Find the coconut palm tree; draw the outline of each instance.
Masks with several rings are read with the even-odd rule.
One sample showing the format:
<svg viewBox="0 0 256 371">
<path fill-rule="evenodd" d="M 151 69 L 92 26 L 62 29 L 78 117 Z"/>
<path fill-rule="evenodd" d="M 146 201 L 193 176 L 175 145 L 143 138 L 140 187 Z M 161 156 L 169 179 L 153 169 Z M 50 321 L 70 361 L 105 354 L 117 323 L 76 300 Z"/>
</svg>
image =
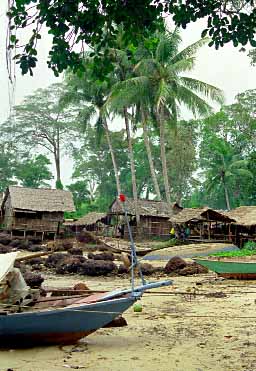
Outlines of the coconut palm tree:
<svg viewBox="0 0 256 371">
<path fill-rule="evenodd" d="M 208 115 L 211 111 L 211 107 L 205 99 L 210 99 L 215 102 L 219 103 L 223 103 L 223 96 L 221 90 L 213 86 L 196 79 L 184 75 L 184 73 L 192 70 L 195 63 L 195 54 L 208 40 L 202 39 L 179 52 L 179 45 L 181 41 L 178 29 L 176 29 L 172 32 L 167 32 L 156 35 L 157 40 L 156 47 L 149 51 L 147 56 L 140 59 L 133 69 L 134 76 L 116 84 L 112 89 L 112 97 L 127 98 L 127 104 L 143 103 L 146 99 L 151 102 L 152 107 L 159 130 L 161 159 L 166 201 L 169 202 L 171 197 L 166 158 L 165 145 L 165 137 L 168 124 L 175 127 L 178 119 L 180 107 L 183 103 L 194 115 Z"/>
<path fill-rule="evenodd" d="M 234 180 L 240 177 L 251 179 L 254 177 L 248 168 L 248 161 L 243 159 L 236 153 L 231 145 L 222 139 L 217 137 L 214 137 L 209 146 L 209 149 L 212 155 L 204 159 L 204 165 L 206 168 L 205 174 L 204 174 L 206 178 L 205 185 L 206 190 L 209 192 L 215 189 L 223 189 L 227 209 L 230 210 L 231 206 L 230 199 L 230 189 Z"/>
<path fill-rule="evenodd" d="M 67 85 L 68 93 L 63 99 L 64 104 L 67 103 L 74 102 L 78 103 L 82 101 L 90 104 L 94 108 L 94 112 L 97 114 L 96 123 L 97 131 L 99 135 L 99 140 L 102 133 L 105 133 L 112 161 L 116 184 L 117 194 L 121 194 L 121 187 L 119 173 L 114 151 L 109 130 L 106 113 L 103 109 L 105 102 L 110 90 L 111 84 L 111 79 L 101 82 L 94 78 L 92 71 L 87 67 L 90 62 L 90 58 L 86 58 L 84 65 L 86 70 L 82 77 L 70 73 L 66 75 L 66 81 Z M 82 118 L 83 114 L 83 110 L 81 110 L 80 115 Z"/>
</svg>

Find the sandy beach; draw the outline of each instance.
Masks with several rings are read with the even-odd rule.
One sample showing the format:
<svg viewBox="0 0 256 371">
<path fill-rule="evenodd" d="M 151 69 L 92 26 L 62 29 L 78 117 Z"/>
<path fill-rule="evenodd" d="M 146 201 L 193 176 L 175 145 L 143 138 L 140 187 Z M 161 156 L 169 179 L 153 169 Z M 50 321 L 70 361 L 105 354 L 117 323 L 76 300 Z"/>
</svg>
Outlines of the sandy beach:
<svg viewBox="0 0 256 371">
<path fill-rule="evenodd" d="M 145 294 L 142 299 L 143 311 L 139 313 L 135 313 L 132 308 L 124 314 L 129 326 L 118 328 L 102 329 L 84 339 L 75 345 L 60 347 L 56 346 L 17 350 L 0 350 L 0 371 L 57 371 L 78 369 L 96 371 L 146 370 L 173 371 L 256 371 L 255 347 L 256 343 L 255 305 L 256 297 L 256 283 L 252 281 L 236 281 L 217 279 L 214 273 L 208 273 L 203 275 L 184 277 L 172 277 L 174 285 Z M 129 286 L 129 280 L 125 278 L 87 278 L 81 279 L 81 276 L 47 276 L 46 284 L 53 286 L 63 286 L 72 285 L 76 282 L 85 281 L 91 289 L 110 289 Z"/>
</svg>

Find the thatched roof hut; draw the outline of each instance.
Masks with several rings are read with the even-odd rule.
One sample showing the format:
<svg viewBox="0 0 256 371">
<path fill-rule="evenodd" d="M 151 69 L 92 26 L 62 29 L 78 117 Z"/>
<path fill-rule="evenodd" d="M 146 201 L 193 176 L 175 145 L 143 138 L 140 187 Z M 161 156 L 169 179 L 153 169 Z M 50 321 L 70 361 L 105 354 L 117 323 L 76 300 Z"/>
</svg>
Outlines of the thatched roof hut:
<svg viewBox="0 0 256 371">
<path fill-rule="evenodd" d="M 107 217 L 107 213 L 91 212 L 89 213 L 75 221 L 69 221 L 64 223 L 65 226 L 89 226 L 94 224 L 98 222 Z"/>
<path fill-rule="evenodd" d="M 232 224 L 236 224 L 238 225 L 247 227 L 256 226 L 256 206 L 241 206 L 239 207 L 234 209 L 226 213 L 230 218 L 234 219 L 235 222 Z"/>
<path fill-rule="evenodd" d="M 46 212 L 56 212 L 75 211 L 73 200 L 72 193 L 68 191 L 53 189 L 49 189 L 37 188 L 39 189 L 13 186 L 9 186 L 6 191 L 4 199 L 2 203 L 2 208 L 5 203 L 8 197 L 10 197 L 12 210 L 13 209 Z"/>
<path fill-rule="evenodd" d="M 224 213 L 220 212 L 217 211 L 207 207 L 204 207 L 200 208 L 185 208 L 178 213 L 179 214 L 173 215 L 170 219 L 170 221 L 174 224 L 182 224 L 190 222 L 217 221 L 225 222 L 229 223 L 235 220 L 231 218 L 231 217 Z"/>
<path fill-rule="evenodd" d="M 142 199 L 138 199 L 138 211 L 141 216 L 146 216 L 165 217 L 165 218 L 169 217 L 183 209 L 176 203 L 169 206 L 167 202 L 161 201 L 157 201 Z M 123 206 L 121 202 L 116 198 L 110 206 L 110 213 L 120 215 L 124 214 Z M 125 206 L 127 210 L 128 215 L 135 215 L 135 201 L 130 198 L 126 198 Z"/>
</svg>

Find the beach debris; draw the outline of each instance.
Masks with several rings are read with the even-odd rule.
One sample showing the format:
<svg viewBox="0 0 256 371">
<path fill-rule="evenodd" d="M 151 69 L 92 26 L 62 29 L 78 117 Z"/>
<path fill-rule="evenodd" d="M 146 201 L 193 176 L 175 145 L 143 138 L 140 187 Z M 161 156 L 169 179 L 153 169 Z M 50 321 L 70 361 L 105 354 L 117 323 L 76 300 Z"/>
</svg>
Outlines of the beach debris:
<svg viewBox="0 0 256 371">
<path fill-rule="evenodd" d="M 78 272 L 80 274 L 92 276 L 98 276 L 105 275 L 111 273 L 117 272 L 117 268 L 116 264 L 111 261 L 98 260 L 88 259 L 82 264 Z"/>
<path fill-rule="evenodd" d="M 118 316 L 118 317 L 114 319 L 114 320 L 107 324 L 108 325 L 103 326 L 104 328 L 119 327 L 123 327 L 128 325 L 126 319 L 122 316 Z"/>
<path fill-rule="evenodd" d="M 121 274 L 125 274 L 129 273 L 129 267 L 127 268 L 124 264 L 120 264 L 118 268 L 118 272 L 116 273 Z"/>
<path fill-rule="evenodd" d="M 182 259 L 178 256 L 174 256 L 176 257 L 172 257 L 167 263 L 164 269 L 164 272 L 168 274 L 169 273 L 175 273 L 179 271 L 187 266 L 187 263 Z"/>
<path fill-rule="evenodd" d="M 4 245 L 0 245 L 0 254 L 10 253 L 12 251 L 12 247 Z"/>
<path fill-rule="evenodd" d="M 75 291 L 90 290 L 88 286 L 84 283 L 82 282 L 78 282 L 80 283 L 75 284 L 73 288 Z"/>
<path fill-rule="evenodd" d="M 23 276 L 25 280 L 26 284 L 32 288 L 39 288 L 43 282 L 44 280 L 44 278 L 39 274 L 34 273 L 30 272 L 25 272 L 23 275 Z"/>
<path fill-rule="evenodd" d="M 86 260 L 87 259 L 80 255 L 65 255 L 65 256 L 62 260 L 58 261 L 55 268 L 56 268 L 56 273 L 59 274 L 79 273 L 83 264 Z"/>
<path fill-rule="evenodd" d="M 113 253 L 109 252 L 104 252 L 97 254 L 89 253 L 88 255 L 88 259 L 99 260 L 110 261 L 114 261 L 115 258 Z"/>
<path fill-rule="evenodd" d="M 54 268 L 56 267 L 58 263 L 62 262 L 67 256 L 66 254 L 60 253 L 56 253 L 47 257 L 47 258 L 45 262 L 45 266 L 49 268 Z"/>
<path fill-rule="evenodd" d="M 178 274 L 182 276 L 186 276 L 190 275 L 199 274 L 208 273 L 208 269 L 207 268 L 200 265 L 195 262 L 188 264 L 183 268 L 178 271 Z"/>
<path fill-rule="evenodd" d="M 141 263 L 141 270 L 144 275 L 153 275 L 151 274 L 155 273 L 155 269 L 151 264 L 147 263 L 143 263 L 142 265 Z"/>
<path fill-rule="evenodd" d="M 83 256 L 83 252 L 82 248 L 74 247 L 72 247 L 72 248 L 68 250 L 68 253 L 72 255 L 79 255 Z"/>
</svg>

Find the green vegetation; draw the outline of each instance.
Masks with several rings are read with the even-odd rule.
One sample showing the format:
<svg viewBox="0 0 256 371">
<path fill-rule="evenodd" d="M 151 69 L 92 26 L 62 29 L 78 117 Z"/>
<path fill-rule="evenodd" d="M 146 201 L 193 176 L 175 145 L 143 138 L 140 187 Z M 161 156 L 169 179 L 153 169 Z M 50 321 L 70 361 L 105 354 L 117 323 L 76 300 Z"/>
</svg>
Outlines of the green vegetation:
<svg viewBox="0 0 256 371">
<path fill-rule="evenodd" d="M 79 55 L 72 54 L 73 61 L 55 58 L 55 68 L 61 71 L 70 66 L 62 83 L 52 85 L 46 89 L 40 89 L 13 109 L 12 114 L 0 127 L 0 190 L 3 191 L 8 184 L 19 184 L 42 187 L 48 184 L 52 176 L 49 167 L 49 160 L 53 164 L 55 187 L 69 189 L 73 194 L 77 212 L 66 216 L 80 217 L 90 211 L 106 211 L 115 197 L 122 192 L 136 201 L 139 197 L 178 202 L 187 208 L 207 205 L 212 208 L 227 209 L 242 205 L 255 205 L 256 152 L 255 148 L 256 126 L 255 112 L 256 90 L 251 90 L 238 94 L 234 103 L 223 107 L 223 97 L 220 89 L 188 75 L 195 65 L 196 52 L 209 41 L 204 38 L 182 50 L 179 30 L 168 31 L 161 22 L 161 30 L 148 31 L 134 43 L 127 43 L 127 32 L 121 20 L 115 26 L 111 35 L 111 46 L 104 55 L 96 56 L 100 49 L 80 55 L 76 65 L 71 65 Z M 71 184 L 63 186 L 62 175 L 65 170 L 63 156 L 67 156 L 74 162 Z M 194 115 L 195 119 L 187 121 L 181 119 L 181 112 L 184 106 Z M 97 71 L 108 56 L 112 68 L 102 68 L 100 78 Z M 61 23 L 53 42 L 57 44 L 63 35 Z M 26 7 L 20 0 L 17 20 Z M 212 102 L 219 103 L 219 111 L 214 113 L 211 108 Z M 81 73 L 73 74 L 74 69 L 78 69 Z M 41 9 L 41 2 L 36 11 Z"/>
<path fill-rule="evenodd" d="M 256 255 L 256 250 L 249 249 L 247 248 L 242 248 L 244 249 L 231 251 L 215 253 L 208 256 L 225 257 L 240 257 L 247 256 Z"/>
<path fill-rule="evenodd" d="M 256 242 L 252 241 L 247 241 L 244 245 L 243 249 L 248 250 L 255 251 L 256 253 Z"/>
<path fill-rule="evenodd" d="M 33 75 L 33 69 L 37 63 L 37 47 L 42 37 L 42 31 L 47 27 L 48 31 L 52 36 L 52 45 L 47 63 L 56 75 L 69 67 L 75 72 L 83 73 L 83 54 L 86 44 L 90 46 L 94 60 L 94 68 L 100 78 L 104 79 L 104 76 L 114 69 L 111 58 L 113 45 L 115 41 L 118 27 L 122 26 L 125 31 L 125 44 L 129 51 L 131 59 L 138 43 L 142 42 L 146 44 L 148 36 L 157 30 L 163 30 L 164 18 L 169 13 L 176 25 L 185 28 L 189 24 L 199 19 L 207 18 L 207 26 L 202 31 L 202 37 L 209 35 L 212 40 L 208 43 L 217 49 L 230 42 L 235 46 L 243 46 L 249 43 L 254 47 L 256 42 L 254 38 L 256 24 L 254 0 L 231 0 L 223 1 L 203 0 L 172 1 L 150 0 L 115 0 L 86 0 L 82 1 L 76 0 L 8 0 L 10 21 L 9 30 L 9 50 L 12 51 L 16 46 L 18 52 L 14 53 L 15 59 L 20 66 L 23 74 L 29 73 Z"/>
</svg>

